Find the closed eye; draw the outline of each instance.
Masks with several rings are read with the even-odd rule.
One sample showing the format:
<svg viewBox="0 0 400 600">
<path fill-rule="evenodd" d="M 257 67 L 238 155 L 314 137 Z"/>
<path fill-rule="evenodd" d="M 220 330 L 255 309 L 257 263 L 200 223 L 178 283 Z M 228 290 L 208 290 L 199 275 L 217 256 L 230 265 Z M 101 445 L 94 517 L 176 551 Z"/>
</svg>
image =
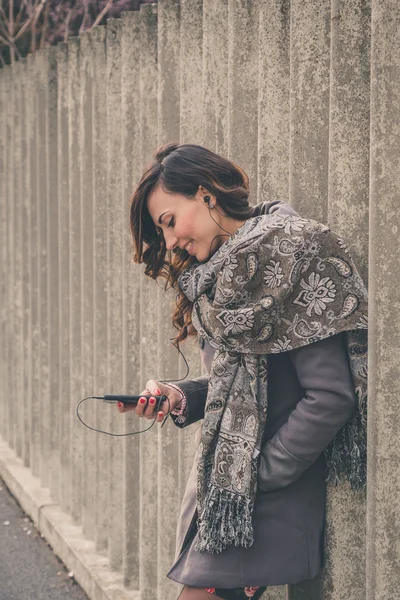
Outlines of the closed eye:
<svg viewBox="0 0 400 600">
<path fill-rule="evenodd" d="M 171 218 L 170 223 L 169 221 L 168 227 L 174 226 L 175 224 L 174 218 Z"/>
</svg>

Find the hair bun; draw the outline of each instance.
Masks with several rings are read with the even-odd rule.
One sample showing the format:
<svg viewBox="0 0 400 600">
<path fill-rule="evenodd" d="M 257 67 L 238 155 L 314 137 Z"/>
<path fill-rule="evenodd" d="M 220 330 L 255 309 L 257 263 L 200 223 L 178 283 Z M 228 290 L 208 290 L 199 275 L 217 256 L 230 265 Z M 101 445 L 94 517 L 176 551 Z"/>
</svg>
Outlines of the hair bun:
<svg viewBox="0 0 400 600">
<path fill-rule="evenodd" d="M 178 148 L 180 144 L 175 142 L 173 142 L 164 145 L 158 148 L 158 149 L 153 156 L 156 160 L 161 163 L 163 160 L 165 158 Z"/>
</svg>

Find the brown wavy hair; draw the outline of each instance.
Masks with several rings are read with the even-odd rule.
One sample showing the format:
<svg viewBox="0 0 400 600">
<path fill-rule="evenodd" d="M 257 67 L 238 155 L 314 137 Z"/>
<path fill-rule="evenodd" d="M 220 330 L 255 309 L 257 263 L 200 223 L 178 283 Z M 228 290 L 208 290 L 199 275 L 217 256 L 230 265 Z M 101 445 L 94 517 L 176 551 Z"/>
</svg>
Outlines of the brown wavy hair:
<svg viewBox="0 0 400 600">
<path fill-rule="evenodd" d="M 162 232 L 153 222 L 147 207 L 147 200 L 159 184 L 165 192 L 182 195 L 192 200 L 201 186 L 213 195 L 226 215 L 237 220 L 246 220 L 252 216 L 254 209 L 249 203 L 249 178 L 239 166 L 202 146 L 193 144 L 169 143 L 158 148 L 153 155 L 154 159 L 145 170 L 138 185 L 132 194 L 130 213 L 130 224 L 134 248 L 133 261 L 138 264 L 145 263 L 145 274 L 153 279 L 166 278 L 165 290 L 170 286 L 178 291 L 176 305 L 172 317 L 172 324 L 179 331 L 174 341 L 178 344 L 189 336 L 196 334 L 191 317 L 193 305 L 180 290 L 177 281 L 181 272 L 196 261 L 196 257 L 191 255 L 184 249 L 167 250 Z"/>
</svg>

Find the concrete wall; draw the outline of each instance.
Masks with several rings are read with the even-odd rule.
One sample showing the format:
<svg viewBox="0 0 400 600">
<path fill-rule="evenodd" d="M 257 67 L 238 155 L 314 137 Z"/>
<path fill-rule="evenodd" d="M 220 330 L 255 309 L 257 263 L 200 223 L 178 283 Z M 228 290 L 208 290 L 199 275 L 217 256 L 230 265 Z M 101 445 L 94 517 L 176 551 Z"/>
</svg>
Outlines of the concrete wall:
<svg viewBox="0 0 400 600">
<path fill-rule="evenodd" d="M 143 276 L 143 269 L 132 264 L 128 198 L 157 145 L 171 141 L 200 143 L 238 162 L 250 174 L 252 203 L 279 198 L 291 202 L 304 216 L 327 222 L 348 241 L 370 291 L 370 379 L 368 437 L 368 492 L 360 497 L 345 486 L 327 490 L 326 567 L 313 582 L 268 589 L 264 598 L 280 600 L 389 600 L 399 587 L 400 488 L 398 399 L 400 391 L 398 344 L 400 337 L 399 261 L 400 121 L 400 8 L 396 0 L 218 0 L 159 0 L 108 24 L 0 70 L 0 473 L 64 560 L 70 563 L 90 597 L 174 600 L 181 587 L 164 577 L 174 556 L 176 518 L 194 453 L 193 427 L 181 432 L 170 423 L 161 430 L 158 426 L 142 436 L 108 437 L 84 428 L 74 415 L 77 400 L 92 394 L 140 392 L 148 378 L 169 379 L 185 375 L 185 365 L 167 339 L 175 335 L 169 317 L 174 296 Z M 90 425 L 122 434 L 145 426 L 131 415 L 121 417 L 114 408 L 93 400 L 82 407 L 82 416 Z M 191 341 L 183 347 L 193 378 L 202 373 L 197 347 Z M 64 550 L 70 530 L 80 542 L 79 551 Z M 49 498 L 30 508 L 38 488 Z M 71 523 L 61 534 L 56 522 Z M 94 562 L 87 567 L 88 547 Z"/>
</svg>

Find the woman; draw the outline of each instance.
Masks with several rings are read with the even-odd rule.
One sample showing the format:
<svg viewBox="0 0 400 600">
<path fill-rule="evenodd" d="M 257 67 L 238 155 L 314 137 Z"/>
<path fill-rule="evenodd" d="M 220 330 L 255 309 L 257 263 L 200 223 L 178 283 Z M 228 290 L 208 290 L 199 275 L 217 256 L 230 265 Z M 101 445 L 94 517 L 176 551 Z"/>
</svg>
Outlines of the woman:
<svg viewBox="0 0 400 600">
<path fill-rule="evenodd" d="M 266 587 L 294 583 L 314 577 L 323 565 L 325 481 L 336 483 L 346 476 L 354 490 L 365 486 L 366 326 L 367 292 L 343 241 L 322 224 L 299 217 L 287 203 L 276 201 L 250 206 L 248 178 L 237 165 L 198 145 L 170 144 L 159 148 L 133 195 L 131 209 L 131 226 L 135 248 L 134 261 L 146 263 L 146 274 L 153 278 L 164 277 L 180 292 L 172 321 L 179 331 L 176 342 L 196 334 L 207 376 L 178 383 L 149 380 L 135 409 L 138 416 L 162 421 L 169 409 L 166 405 L 154 416 L 155 398 L 148 395 L 167 394 L 175 424 L 180 428 L 203 419 L 196 454 L 182 504 L 178 526 L 176 557 L 167 577 L 184 584 L 179 600 L 216 598 L 235 599 L 260 598 Z M 130 410 L 119 404 L 119 412 Z"/>
</svg>

